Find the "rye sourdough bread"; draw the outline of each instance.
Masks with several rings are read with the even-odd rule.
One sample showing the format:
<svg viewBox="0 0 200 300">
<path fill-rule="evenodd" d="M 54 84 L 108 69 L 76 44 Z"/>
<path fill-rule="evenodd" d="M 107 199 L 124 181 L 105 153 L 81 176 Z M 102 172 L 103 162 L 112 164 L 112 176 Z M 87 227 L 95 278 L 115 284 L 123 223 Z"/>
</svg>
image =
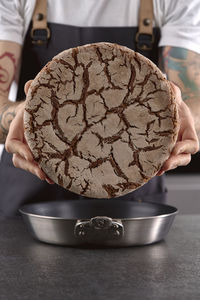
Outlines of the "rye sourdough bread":
<svg viewBox="0 0 200 300">
<path fill-rule="evenodd" d="M 176 141 L 178 129 L 177 112 L 174 96 L 169 83 L 158 68 L 151 61 L 139 54 L 125 47 L 109 43 L 97 43 L 66 50 L 56 56 L 44 67 L 31 84 L 28 92 L 24 117 L 26 139 L 35 159 L 43 170 L 54 182 L 71 191 L 88 197 L 103 198 L 117 197 L 128 193 L 140 187 L 155 175 L 169 156 Z"/>
</svg>

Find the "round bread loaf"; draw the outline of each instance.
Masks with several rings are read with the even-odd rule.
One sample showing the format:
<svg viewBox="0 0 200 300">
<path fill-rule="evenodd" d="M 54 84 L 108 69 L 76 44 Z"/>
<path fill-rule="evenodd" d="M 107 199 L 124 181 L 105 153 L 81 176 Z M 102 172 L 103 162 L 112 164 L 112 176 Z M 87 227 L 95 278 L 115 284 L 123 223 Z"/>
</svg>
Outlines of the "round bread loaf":
<svg viewBox="0 0 200 300">
<path fill-rule="evenodd" d="M 143 56 L 125 47 L 109 43 L 97 43 L 66 50 L 54 57 L 41 71 L 33 81 L 28 91 L 24 116 L 25 132 L 26 139 L 36 161 L 52 181 L 71 191 L 88 197 L 101 198 L 108 198 L 122 196 L 140 187 L 155 175 L 169 156 L 176 141 L 178 131 L 177 112 L 174 96 L 170 85 L 160 70 L 149 60 Z"/>
</svg>

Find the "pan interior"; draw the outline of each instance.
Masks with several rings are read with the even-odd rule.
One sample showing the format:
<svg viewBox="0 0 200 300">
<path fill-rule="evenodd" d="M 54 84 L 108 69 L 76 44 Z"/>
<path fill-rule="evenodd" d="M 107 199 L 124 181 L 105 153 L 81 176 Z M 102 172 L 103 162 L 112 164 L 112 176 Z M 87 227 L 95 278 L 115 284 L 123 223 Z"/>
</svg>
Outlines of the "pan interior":
<svg viewBox="0 0 200 300">
<path fill-rule="evenodd" d="M 96 216 L 107 216 L 107 217 L 123 219 L 128 218 L 149 217 L 170 214 L 177 212 L 177 208 L 167 205 L 153 203 L 129 201 L 124 201 L 114 200 L 89 199 L 85 200 L 70 200 L 56 201 L 40 203 L 36 203 L 24 205 L 20 210 L 22 213 L 42 216 L 55 217 L 66 219 L 89 219 Z"/>
</svg>

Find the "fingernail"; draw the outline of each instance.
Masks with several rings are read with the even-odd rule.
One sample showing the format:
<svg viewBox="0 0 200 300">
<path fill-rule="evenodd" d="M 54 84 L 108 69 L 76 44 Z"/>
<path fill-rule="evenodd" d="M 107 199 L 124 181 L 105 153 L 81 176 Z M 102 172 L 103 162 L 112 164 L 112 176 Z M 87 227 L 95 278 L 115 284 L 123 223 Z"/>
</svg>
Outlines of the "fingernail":
<svg viewBox="0 0 200 300">
<path fill-rule="evenodd" d="M 46 180 L 49 184 L 54 184 L 54 182 L 50 179 L 47 177 Z"/>
<path fill-rule="evenodd" d="M 51 181 L 50 180 L 46 178 L 47 179 L 45 179 L 48 184 L 51 184 Z"/>
<path fill-rule="evenodd" d="M 43 176 L 40 174 L 41 173 L 37 171 L 36 173 L 40 180 L 44 180 Z"/>
<path fill-rule="evenodd" d="M 163 171 L 157 176 L 161 176 L 166 172 Z"/>
</svg>

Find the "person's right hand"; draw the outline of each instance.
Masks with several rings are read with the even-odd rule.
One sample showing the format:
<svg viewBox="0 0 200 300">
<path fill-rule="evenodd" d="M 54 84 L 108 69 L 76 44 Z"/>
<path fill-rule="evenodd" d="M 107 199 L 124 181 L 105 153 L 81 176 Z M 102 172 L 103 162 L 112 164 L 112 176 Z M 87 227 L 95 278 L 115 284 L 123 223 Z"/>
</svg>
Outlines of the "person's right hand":
<svg viewBox="0 0 200 300">
<path fill-rule="evenodd" d="M 13 163 L 15 167 L 23 169 L 30 172 L 35 175 L 42 180 L 46 180 L 48 183 L 53 184 L 53 183 L 48 177 L 41 169 L 37 163 L 34 159 L 25 139 L 24 132 L 24 124 L 23 119 L 24 113 L 25 101 L 18 105 L 16 115 L 14 119 L 12 121 L 10 125 L 9 132 L 6 141 L 5 145 L 6 151 L 13 154 Z M 25 85 L 25 93 L 27 94 L 30 85 L 32 81 L 30 79 Z"/>
</svg>

